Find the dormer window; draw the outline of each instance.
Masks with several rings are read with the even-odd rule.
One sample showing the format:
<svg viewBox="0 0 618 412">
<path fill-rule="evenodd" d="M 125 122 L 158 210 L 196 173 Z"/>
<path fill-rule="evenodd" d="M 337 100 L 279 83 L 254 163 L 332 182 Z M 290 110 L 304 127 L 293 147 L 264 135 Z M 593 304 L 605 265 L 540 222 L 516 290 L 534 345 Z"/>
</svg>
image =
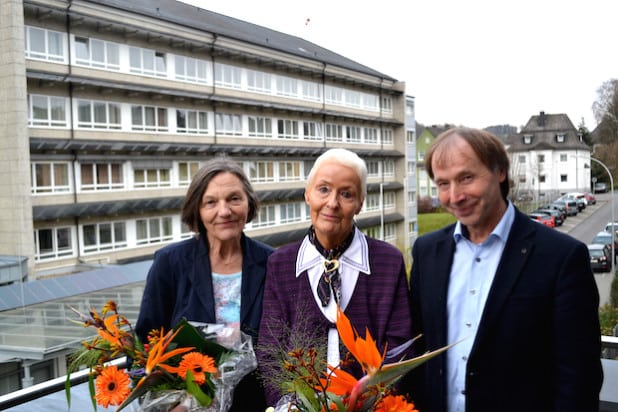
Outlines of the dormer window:
<svg viewBox="0 0 618 412">
<path fill-rule="evenodd" d="M 563 143 L 565 140 L 565 134 L 557 134 L 556 137 L 556 142 L 561 143 Z"/>
<path fill-rule="evenodd" d="M 527 145 L 531 144 L 533 136 L 531 134 L 527 134 L 523 136 L 523 143 Z"/>
</svg>

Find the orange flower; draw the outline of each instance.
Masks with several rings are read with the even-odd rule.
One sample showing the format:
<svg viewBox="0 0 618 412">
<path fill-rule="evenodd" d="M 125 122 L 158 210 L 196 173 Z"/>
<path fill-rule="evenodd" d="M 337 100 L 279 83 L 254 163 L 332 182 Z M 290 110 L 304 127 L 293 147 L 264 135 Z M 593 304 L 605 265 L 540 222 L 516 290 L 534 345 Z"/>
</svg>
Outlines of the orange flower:
<svg viewBox="0 0 618 412">
<path fill-rule="evenodd" d="M 214 360 L 211 356 L 204 355 L 198 352 L 192 352 L 184 355 L 178 367 L 178 375 L 186 380 L 188 369 L 192 372 L 194 382 L 200 385 L 204 384 L 206 381 L 206 373 L 215 374 L 217 371 Z"/>
<path fill-rule="evenodd" d="M 379 353 L 376 343 L 373 339 L 367 327 L 366 330 L 366 339 L 361 338 L 351 324 L 349 320 L 339 307 L 337 309 L 337 318 L 336 325 L 340 336 L 344 344 L 355 358 L 360 364 L 362 368 L 367 374 L 372 375 L 379 370 L 383 362 L 384 356 Z"/>
<path fill-rule="evenodd" d="M 375 412 L 419 412 L 415 407 L 413 403 L 408 403 L 404 396 L 398 395 L 396 396 L 392 395 L 388 395 L 383 398 L 377 408 Z"/>
<path fill-rule="evenodd" d="M 110 405 L 119 405 L 130 395 L 130 380 L 128 375 L 125 370 L 120 370 L 115 366 L 110 366 L 105 368 L 104 368 L 96 380 L 96 400 L 98 404 L 105 408 L 106 408 Z"/>
<path fill-rule="evenodd" d="M 352 390 L 358 381 L 355 377 L 341 369 L 336 369 L 329 366 L 329 369 L 331 369 L 331 373 L 327 379 L 320 378 L 320 381 L 323 387 L 326 387 L 327 392 L 333 393 L 338 396 L 342 396 L 349 395 Z"/>
<path fill-rule="evenodd" d="M 192 351 L 195 347 L 179 348 L 166 352 L 165 352 L 168 346 L 172 341 L 176 335 L 180 332 L 181 327 L 174 332 L 171 330 L 165 335 L 163 335 L 163 329 L 161 329 L 159 339 L 150 349 L 147 360 L 145 370 L 146 375 L 150 374 L 153 369 L 157 366 L 166 366 L 162 364 L 171 357 Z"/>
</svg>

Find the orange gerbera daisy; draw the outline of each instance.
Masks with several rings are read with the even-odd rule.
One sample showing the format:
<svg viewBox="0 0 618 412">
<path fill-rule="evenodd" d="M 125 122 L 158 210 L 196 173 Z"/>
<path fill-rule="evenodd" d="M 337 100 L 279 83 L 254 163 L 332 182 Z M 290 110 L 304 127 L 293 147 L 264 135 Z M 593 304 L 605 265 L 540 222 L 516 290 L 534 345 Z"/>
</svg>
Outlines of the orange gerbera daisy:
<svg viewBox="0 0 618 412">
<path fill-rule="evenodd" d="M 98 404 L 105 408 L 106 408 L 110 405 L 119 405 L 130 395 L 130 380 L 128 375 L 125 370 L 120 370 L 115 366 L 110 366 L 105 368 L 104 368 L 96 380 L 96 400 Z"/>
<path fill-rule="evenodd" d="M 214 359 L 210 356 L 204 355 L 198 352 L 191 352 L 184 355 L 178 367 L 178 375 L 186 380 L 187 372 L 189 369 L 192 373 L 194 382 L 200 385 L 204 384 L 206 381 L 206 373 L 210 373 L 213 374 L 217 372 Z"/>
<path fill-rule="evenodd" d="M 382 399 L 376 411 L 377 412 L 419 412 L 415 407 L 413 403 L 408 403 L 404 396 L 398 395 L 396 396 L 392 395 L 388 395 Z"/>
</svg>

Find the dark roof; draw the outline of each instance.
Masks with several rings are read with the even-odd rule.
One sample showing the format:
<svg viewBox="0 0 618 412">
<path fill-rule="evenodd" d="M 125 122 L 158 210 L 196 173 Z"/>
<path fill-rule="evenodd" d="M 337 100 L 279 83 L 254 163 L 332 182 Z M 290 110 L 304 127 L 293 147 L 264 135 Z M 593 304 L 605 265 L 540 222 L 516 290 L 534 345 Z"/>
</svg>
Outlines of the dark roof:
<svg viewBox="0 0 618 412">
<path fill-rule="evenodd" d="M 396 81 L 395 79 L 336 53 L 301 38 L 286 34 L 251 23 L 217 13 L 195 6 L 172 0 L 88 0 L 91 2 L 143 15 L 200 30 L 283 52 L 312 60 L 326 63 L 389 80 Z"/>
<path fill-rule="evenodd" d="M 510 152 L 515 152 L 537 150 L 592 150 L 582 139 L 578 131 L 570 120 L 566 114 L 547 114 L 541 111 L 538 115 L 532 116 L 526 125 L 521 129 L 519 133 L 509 135 L 506 140 Z M 564 136 L 564 142 L 558 142 L 557 138 L 560 134 Z M 526 139 L 530 139 L 530 143 L 525 143 Z"/>
</svg>

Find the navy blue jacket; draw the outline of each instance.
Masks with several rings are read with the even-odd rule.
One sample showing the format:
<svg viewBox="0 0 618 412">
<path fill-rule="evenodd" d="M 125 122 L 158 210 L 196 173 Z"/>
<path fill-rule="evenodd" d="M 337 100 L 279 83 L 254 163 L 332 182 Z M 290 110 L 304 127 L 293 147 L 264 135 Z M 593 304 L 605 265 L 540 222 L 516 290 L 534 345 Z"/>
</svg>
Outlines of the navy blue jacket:
<svg viewBox="0 0 618 412">
<path fill-rule="evenodd" d="M 597 411 L 602 380 L 600 330 L 598 313 L 599 297 L 586 246 L 574 238 L 543 226 L 516 210 L 516 215 L 490 290 L 467 364 L 466 385 L 466 412 L 512 412 L 524 410 L 528 412 L 570 412 Z M 434 350 L 453 342 L 447 342 L 447 289 L 455 245 L 453 237 L 454 224 L 418 238 L 414 245 L 410 284 L 414 335 L 423 334 L 416 351 Z M 446 412 L 446 357 L 442 355 L 429 361 L 415 373 L 408 389 L 422 412 Z"/>
<path fill-rule="evenodd" d="M 140 339 L 144 340 L 150 330 L 162 327 L 167 331 L 174 326 L 183 318 L 192 321 L 216 323 L 214 297 L 212 282 L 212 273 L 206 243 L 202 237 L 188 239 L 162 248 L 155 253 L 154 260 L 148 274 L 139 314 L 135 329 Z M 271 247 L 247 237 L 243 234 L 241 241 L 243 253 L 241 293 L 241 312 L 240 316 L 241 330 L 253 337 L 254 349 L 257 343 L 257 334 L 261 316 L 267 258 L 274 251 Z M 235 393 L 233 410 L 250 410 L 263 399 L 263 391 L 258 385 L 255 377 L 252 373 L 240 383 Z M 240 405 L 244 401 L 246 405 Z"/>
</svg>

